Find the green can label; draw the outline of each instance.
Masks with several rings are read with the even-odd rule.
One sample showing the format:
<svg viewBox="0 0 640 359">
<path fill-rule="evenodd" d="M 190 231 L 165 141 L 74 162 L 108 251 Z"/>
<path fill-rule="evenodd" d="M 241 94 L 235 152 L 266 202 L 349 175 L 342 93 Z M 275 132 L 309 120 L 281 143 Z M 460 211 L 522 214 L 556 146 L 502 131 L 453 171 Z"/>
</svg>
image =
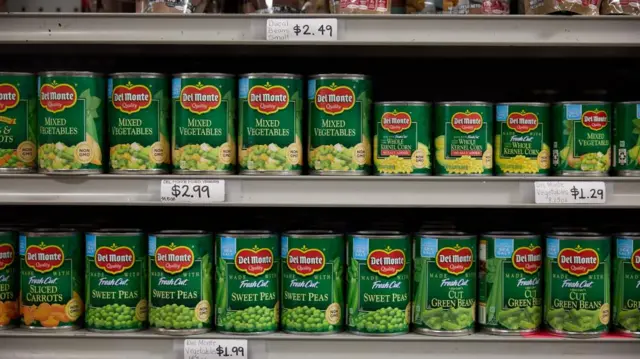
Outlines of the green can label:
<svg viewBox="0 0 640 359">
<path fill-rule="evenodd" d="M 0 232 L 0 305 L 3 309 L 0 312 L 0 328 L 19 325 L 20 321 L 20 311 L 18 307 L 19 299 L 18 300 L 19 290 L 19 260 L 17 260 L 15 251 L 18 247 L 17 237 L 15 233 L 11 232 Z"/>
<path fill-rule="evenodd" d="M 605 173 L 609 170 L 611 161 L 611 132 L 610 119 L 611 107 L 608 103 L 586 104 L 558 104 L 553 107 L 554 128 L 553 159 L 554 170 L 558 173 L 583 172 L 600 172 Z"/>
<path fill-rule="evenodd" d="M 322 333 L 337 332 L 341 330 L 344 322 L 344 309 L 343 278 L 345 257 L 344 252 L 344 238 L 340 235 L 318 237 L 303 235 L 284 235 L 281 240 L 282 272 L 282 330 L 290 332 L 307 332 Z"/>
<path fill-rule="evenodd" d="M 21 322 L 24 326 L 31 327 L 57 328 L 78 326 L 82 323 L 81 318 L 84 311 L 83 295 L 83 247 L 79 233 L 57 234 L 41 234 L 27 233 L 20 235 L 19 243 L 21 266 L 21 309 L 23 313 Z"/>
<path fill-rule="evenodd" d="M 551 130 L 550 109 L 548 105 L 540 104 L 498 104 L 496 110 L 495 159 L 496 175 L 528 174 L 533 175 L 549 175 L 551 150 L 549 146 Z"/>
<path fill-rule="evenodd" d="M 86 239 L 85 289 L 86 293 L 86 310 L 85 325 L 86 329 L 109 330 L 140 330 L 146 325 L 148 305 L 147 300 L 147 261 L 145 257 L 147 250 L 147 242 L 142 233 L 103 234 L 99 233 L 87 233 Z"/>
<path fill-rule="evenodd" d="M 211 235 L 203 233 L 195 235 L 165 235 L 161 234 L 149 235 L 148 239 L 150 300 L 149 313 L 149 323 L 151 328 L 174 330 L 194 330 L 212 327 L 213 292 L 212 288 L 213 240 Z"/>
<path fill-rule="evenodd" d="M 493 109 L 491 105 L 477 104 L 437 104 L 436 109 L 435 143 L 436 153 L 436 175 L 492 175 L 493 157 L 492 139 L 493 133 L 492 125 L 493 115 Z"/>
<path fill-rule="evenodd" d="M 209 171 L 229 173 L 233 171 L 236 162 L 235 121 L 236 100 L 235 80 L 232 76 L 222 77 L 174 77 L 172 85 L 173 111 L 172 151 L 173 155 L 173 170 L 188 171 Z"/>
<path fill-rule="evenodd" d="M 408 236 L 396 237 L 353 235 L 348 239 L 348 273 L 347 277 L 348 283 L 347 312 L 349 330 L 353 332 L 386 334 L 403 333 L 408 332 L 411 312 L 410 298 L 411 244 Z"/>
<path fill-rule="evenodd" d="M 534 331 L 540 326 L 542 318 L 542 242 L 539 236 L 525 236 L 515 237 L 506 235 L 483 236 L 480 241 L 479 257 L 480 261 L 479 288 L 479 300 L 478 321 L 484 327 L 504 331 Z"/>
<path fill-rule="evenodd" d="M 36 93 L 34 76 L 26 74 L 9 74 L 0 72 L 0 169 L 6 169 L 27 170 L 35 168 L 36 150 L 36 127 L 37 123 L 36 114 Z"/>
<path fill-rule="evenodd" d="M 374 139 L 374 168 L 376 174 L 431 174 L 430 148 L 431 122 L 431 107 L 426 104 L 410 104 L 376 103 L 374 107 L 374 116 L 376 123 L 376 133 Z"/>
<path fill-rule="evenodd" d="M 301 137 L 302 133 L 302 80 L 292 76 L 290 78 L 242 77 L 239 83 L 239 125 L 240 135 L 238 141 L 240 171 L 275 172 L 300 172 L 303 162 Z"/>
<path fill-rule="evenodd" d="M 118 171 L 143 171 L 154 170 L 163 172 L 168 170 L 171 161 L 168 130 L 168 86 L 164 77 L 120 77 L 110 78 L 108 84 L 110 143 L 110 169 Z"/>
<path fill-rule="evenodd" d="M 413 322 L 414 327 L 434 331 L 472 331 L 475 324 L 476 284 L 476 238 L 472 236 L 463 236 L 459 238 L 444 238 L 433 235 L 423 235 L 415 239 L 414 246 L 414 252 L 415 258 L 413 303 L 414 301 Z"/>
<path fill-rule="evenodd" d="M 640 333 L 640 237 L 628 238 L 623 235 L 616 239 L 616 244 L 614 270 L 613 322 L 614 327 L 621 330 L 636 333 Z"/>
<path fill-rule="evenodd" d="M 370 171 L 371 163 L 370 117 L 371 105 L 371 82 L 366 78 L 335 77 L 325 78 L 319 77 L 308 81 L 309 117 L 309 151 L 308 155 L 310 172 L 361 172 L 365 174 Z"/>
<path fill-rule="evenodd" d="M 620 103 L 615 105 L 614 114 L 613 140 L 615 150 L 613 158 L 614 168 L 617 172 L 626 171 L 640 171 L 640 103 Z"/>
<path fill-rule="evenodd" d="M 38 83 L 39 93 L 38 122 L 38 157 L 40 170 L 45 172 L 60 171 L 94 171 L 101 172 L 103 168 L 103 160 L 102 149 L 103 143 L 104 81 L 102 77 L 82 76 L 48 74 L 39 75 Z"/>
<path fill-rule="evenodd" d="M 575 237 L 564 239 L 549 237 L 546 241 L 545 274 L 545 311 L 544 322 L 547 327 L 556 332 L 589 333 L 606 331 L 609 323 L 610 315 L 610 243 L 608 238 L 594 239 Z"/>
<path fill-rule="evenodd" d="M 279 316 L 279 249 L 278 238 L 273 234 L 258 237 L 247 234 L 223 234 L 217 238 L 216 287 L 216 324 L 219 330 L 225 332 L 272 332 L 278 330 Z"/>
</svg>

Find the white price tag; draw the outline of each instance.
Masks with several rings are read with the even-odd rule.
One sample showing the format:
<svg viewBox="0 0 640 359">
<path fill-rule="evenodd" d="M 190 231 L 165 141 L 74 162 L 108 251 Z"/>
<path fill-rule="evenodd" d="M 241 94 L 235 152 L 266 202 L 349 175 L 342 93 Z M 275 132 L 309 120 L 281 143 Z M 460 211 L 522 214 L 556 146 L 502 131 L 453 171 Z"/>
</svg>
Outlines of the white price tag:
<svg viewBox="0 0 640 359">
<path fill-rule="evenodd" d="M 184 344 L 184 359 L 217 359 L 221 358 L 240 359 L 244 359 L 248 358 L 248 351 L 247 340 L 241 339 L 228 339 L 224 340 L 212 339 L 185 339 Z"/>
<path fill-rule="evenodd" d="M 161 180 L 160 194 L 162 203 L 203 203 L 224 202 L 225 198 L 225 185 L 224 180 Z"/>
<path fill-rule="evenodd" d="M 266 27 L 266 41 L 333 41 L 337 40 L 338 23 L 336 18 L 285 18 L 283 19 L 268 19 Z"/>
<path fill-rule="evenodd" d="M 601 181 L 576 181 L 572 182 L 566 181 L 541 181 L 535 183 L 535 204 L 597 204 L 606 203 L 606 194 L 605 183 Z"/>
</svg>

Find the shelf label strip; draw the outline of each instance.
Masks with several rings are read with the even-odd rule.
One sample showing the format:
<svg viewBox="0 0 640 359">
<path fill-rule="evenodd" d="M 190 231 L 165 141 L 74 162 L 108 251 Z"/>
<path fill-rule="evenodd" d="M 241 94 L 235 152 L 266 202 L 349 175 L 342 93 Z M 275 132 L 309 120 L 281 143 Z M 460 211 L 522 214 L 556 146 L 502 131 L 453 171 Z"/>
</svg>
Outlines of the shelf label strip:
<svg viewBox="0 0 640 359">
<path fill-rule="evenodd" d="M 535 204 L 602 204 L 606 203 L 606 187 L 604 181 L 538 181 L 534 183 L 535 189 Z"/>
</svg>

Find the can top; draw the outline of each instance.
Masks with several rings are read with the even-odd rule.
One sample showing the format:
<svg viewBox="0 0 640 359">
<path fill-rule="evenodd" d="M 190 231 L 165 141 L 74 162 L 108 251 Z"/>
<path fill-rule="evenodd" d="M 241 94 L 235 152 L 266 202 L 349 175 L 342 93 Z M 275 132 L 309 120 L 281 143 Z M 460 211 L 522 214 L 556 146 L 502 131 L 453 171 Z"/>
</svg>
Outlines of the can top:
<svg viewBox="0 0 640 359">
<path fill-rule="evenodd" d="M 443 101 L 435 103 L 439 106 L 491 106 L 492 104 L 488 102 L 478 101 Z"/>
<path fill-rule="evenodd" d="M 255 78 L 266 78 L 287 79 L 298 79 L 302 77 L 301 75 L 289 73 L 271 73 L 261 72 L 257 72 L 255 73 L 247 73 L 240 75 L 240 77 Z"/>
<path fill-rule="evenodd" d="M 197 237 L 201 236 L 210 235 L 210 232 L 203 230 L 164 230 L 153 233 L 153 235 L 157 237 L 191 237 L 189 236 Z"/>
<path fill-rule="evenodd" d="M 245 237 L 264 238 L 268 238 L 274 236 L 273 232 L 266 230 L 228 230 L 219 234 L 222 236 L 236 237 L 240 236 Z"/>
<path fill-rule="evenodd" d="M 115 73 L 111 73 L 109 76 L 112 78 L 128 78 L 132 77 L 145 78 L 163 78 L 166 76 L 165 75 L 161 73 L 147 72 L 119 72 Z"/>
<path fill-rule="evenodd" d="M 65 236 L 74 235 L 78 233 L 75 229 L 69 228 L 38 228 L 25 232 L 26 235 L 32 237 L 46 236 L 51 237 L 63 237 Z"/>
<path fill-rule="evenodd" d="M 104 236 L 111 236 L 134 235 L 141 235 L 143 230 L 136 228 L 102 228 L 100 229 L 86 232 L 89 234 Z"/>
<path fill-rule="evenodd" d="M 381 101 L 379 102 L 375 102 L 374 105 L 393 106 L 431 106 L 431 104 L 427 102 L 421 101 Z"/>
<path fill-rule="evenodd" d="M 291 230 L 284 233 L 284 237 L 285 236 L 292 238 L 310 237 L 321 238 L 334 238 L 342 235 L 332 230 Z"/>
<path fill-rule="evenodd" d="M 352 236 L 356 237 L 379 238 L 383 238 L 402 239 L 407 237 L 406 233 L 400 231 L 384 230 L 367 230 L 363 231 L 358 231 L 351 234 Z"/>
<path fill-rule="evenodd" d="M 542 107 L 549 107 L 550 105 L 549 103 L 537 102 L 500 102 L 495 104 L 498 105 L 519 106 Z"/>
<path fill-rule="evenodd" d="M 101 73 L 86 71 L 44 71 L 37 74 L 40 76 L 68 76 L 91 77 L 101 77 L 104 75 Z"/>
<path fill-rule="evenodd" d="M 559 105 L 569 105 L 573 104 L 584 105 L 598 105 L 603 104 L 601 105 L 609 104 L 609 102 L 601 101 L 561 101 L 554 104 Z"/>
<path fill-rule="evenodd" d="M 446 239 L 456 239 L 468 237 L 476 237 L 473 235 L 462 231 L 448 230 L 443 230 L 439 231 L 422 231 L 416 234 L 421 237 L 436 237 Z"/>
<path fill-rule="evenodd" d="M 313 79 L 343 79 L 364 80 L 369 79 L 370 77 L 366 75 L 362 74 L 352 74 L 330 73 L 325 73 L 323 74 L 319 74 L 313 75 L 308 78 Z"/>
<path fill-rule="evenodd" d="M 16 228 L 6 227 L 0 227 L 0 234 L 14 233 L 18 230 Z"/>
<path fill-rule="evenodd" d="M 628 105 L 640 105 L 640 101 L 620 101 L 615 104 Z"/>
<path fill-rule="evenodd" d="M 572 239 L 576 238 L 588 240 L 592 240 L 607 239 L 608 237 L 602 234 L 595 232 L 585 232 L 577 231 L 565 232 L 560 231 L 556 232 L 553 232 L 549 235 L 558 239 Z"/>
<path fill-rule="evenodd" d="M 519 238 L 530 237 L 538 237 L 539 239 L 539 235 L 532 233 L 534 232 L 524 231 L 490 231 L 492 232 L 487 232 L 482 234 L 482 236 L 495 237 Z"/>
<path fill-rule="evenodd" d="M 34 74 L 35 73 L 23 72 L 8 72 L 0 71 L 0 76 L 33 76 Z"/>
<path fill-rule="evenodd" d="M 623 232 L 619 233 L 616 233 L 615 236 L 618 237 L 622 237 L 632 239 L 640 239 L 640 232 Z"/>
<path fill-rule="evenodd" d="M 194 72 L 190 72 L 188 73 L 177 73 L 173 74 L 174 79 L 175 78 L 234 78 L 234 74 L 220 73 L 208 73 Z"/>
</svg>

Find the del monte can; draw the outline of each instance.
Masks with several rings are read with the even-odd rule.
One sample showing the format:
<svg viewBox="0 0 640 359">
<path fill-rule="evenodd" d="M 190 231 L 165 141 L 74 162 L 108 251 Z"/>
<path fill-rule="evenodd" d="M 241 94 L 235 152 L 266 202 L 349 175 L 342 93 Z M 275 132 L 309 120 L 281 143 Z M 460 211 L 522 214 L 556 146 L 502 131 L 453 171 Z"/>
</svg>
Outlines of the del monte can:
<svg viewBox="0 0 640 359">
<path fill-rule="evenodd" d="M 620 102 L 615 105 L 614 112 L 613 140 L 614 152 L 613 157 L 614 169 L 619 176 L 640 176 L 640 102 Z"/>
<path fill-rule="evenodd" d="M 617 330 L 636 337 L 640 337 L 640 233 L 622 233 L 615 236 L 615 259 L 613 273 L 614 273 L 613 306 L 613 327 Z"/>
<path fill-rule="evenodd" d="M 18 246 L 17 235 L 15 231 L 8 229 L 0 229 L 0 329 L 6 329 L 18 326 L 20 322 L 19 293 L 19 268 L 20 262 L 18 256 Z"/>
<path fill-rule="evenodd" d="M 36 133 L 37 129 L 36 108 L 37 100 L 35 78 L 32 73 L 20 73 L 0 72 L 0 172 L 21 173 L 34 172 L 36 164 Z"/>
</svg>

